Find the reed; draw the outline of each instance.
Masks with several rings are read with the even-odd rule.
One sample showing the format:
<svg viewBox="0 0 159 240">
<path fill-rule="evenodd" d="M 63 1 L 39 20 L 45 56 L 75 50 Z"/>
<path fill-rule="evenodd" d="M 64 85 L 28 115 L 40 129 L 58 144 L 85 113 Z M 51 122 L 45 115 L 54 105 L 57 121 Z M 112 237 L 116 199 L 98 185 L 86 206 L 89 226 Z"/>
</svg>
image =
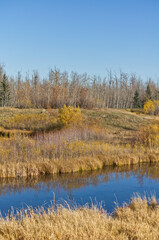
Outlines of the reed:
<svg viewBox="0 0 159 240">
<path fill-rule="evenodd" d="M 31 177 L 41 175 L 60 173 L 67 173 L 80 171 L 93 170 L 99 169 L 111 165 L 116 166 L 131 165 L 144 162 L 159 162 L 159 147 L 148 148 L 142 145 L 120 144 L 115 144 L 109 143 L 110 138 L 103 140 L 103 136 L 97 135 L 93 132 L 87 134 L 83 129 L 79 131 L 68 129 L 64 132 L 58 132 L 57 134 L 51 133 L 44 135 L 39 135 L 34 138 L 30 138 L 25 136 L 18 136 L 8 139 L 2 138 L 0 144 L 0 177 Z"/>
<path fill-rule="evenodd" d="M 36 210 L 32 209 L 32 208 L 14 213 L 14 211 L 4 219 L 5 218 L 0 218 L 0 240 L 23 240 L 21 239 L 29 240 L 33 239 L 36 240 L 46 240 L 50 239 L 59 240 L 95 240 L 93 239 L 100 240 L 135 240 L 148 240 L 152 239 L 155 240 L 159 239 L 159 208 L 156 199 L 153 197 L 149 199 L 138 196 L 131 200 L 129 205 L 125 204 L 121 207 L 117 207 L 114 213 L 110 215 L 105 211 L 103 210 L 102 206 L 98 206 L 76 208 L 72 209 L 67 205 L 67 207 L 59 206 L 52 206 L 48 209 L 40 208 Z"/>
</svg>

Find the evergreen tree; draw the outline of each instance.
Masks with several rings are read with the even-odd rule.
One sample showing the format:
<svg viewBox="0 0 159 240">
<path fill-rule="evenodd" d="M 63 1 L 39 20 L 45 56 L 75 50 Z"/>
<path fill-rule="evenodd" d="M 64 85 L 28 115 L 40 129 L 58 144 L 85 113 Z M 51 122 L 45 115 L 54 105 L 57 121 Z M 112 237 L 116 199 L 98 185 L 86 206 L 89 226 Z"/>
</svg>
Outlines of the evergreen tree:
<svg viewBox="0 0 159 240">
<path fill-rule="evenodd" d="M 152 99 L 150 86 L 148 83 L 146 91 L 146 101 L 151 100 Z"/>
<path fill-rule="evenodd" d="M 140 91 L 136 90 L 134 95 L 133 104 L 133 108 L 141 108 L 141 104 L 139 92 Z"/>
<path fill-rule="evenodd" d="M 7 106 L 8 106 L 10 99 L 10 88 L 7 76 L 5 75 L 7 74 L 3 74 L 2 80 L 0 82 L 0 106 L 4 107 Z"/>
</svg>

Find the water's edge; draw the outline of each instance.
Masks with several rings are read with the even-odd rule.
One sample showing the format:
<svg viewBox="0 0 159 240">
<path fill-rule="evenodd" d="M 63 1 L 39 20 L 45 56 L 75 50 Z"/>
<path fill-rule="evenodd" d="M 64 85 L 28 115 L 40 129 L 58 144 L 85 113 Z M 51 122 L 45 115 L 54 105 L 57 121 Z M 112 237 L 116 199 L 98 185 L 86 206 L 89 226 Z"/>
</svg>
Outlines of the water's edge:
<svg viewBox="0 0 159 240">
<path fill-rule="evenodd" d="M 55 197 L 55 202 L 65 204 L 65 201 L 71 205 L 82 206 L 88 204 L 103 202 L 104 208 L 109 212 L 113 211 L 115 206 L 115 202 L 120 205 L 124 202 L 128 202 L 136 191 L 142 195 L 146 194 L 148 195 L 155 194 L 158 198 L 159 190 L 159 164 L 137 164 L 133 165 L 116 167 L 109 166 L 99 170 L 68 174 L 58 174 L 43 176 L 32 178 L 8 178 L 0 179 L 0 207 L 2 214 L 5 213 L 13 207 L 18 210 L 24 207 L 31 206 L 35 207 L 40 206 L 48 206 Z"/>
</svg>

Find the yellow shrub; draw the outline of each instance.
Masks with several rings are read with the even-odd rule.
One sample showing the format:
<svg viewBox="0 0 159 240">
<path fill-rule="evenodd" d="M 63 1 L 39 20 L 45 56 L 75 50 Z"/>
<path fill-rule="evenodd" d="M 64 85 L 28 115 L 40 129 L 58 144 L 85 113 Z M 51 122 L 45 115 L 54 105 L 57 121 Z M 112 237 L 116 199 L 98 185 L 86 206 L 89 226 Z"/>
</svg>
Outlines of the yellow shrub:
<svg viewBox="0 0 159 240">
<path fill-rule="evenodd" d="M 59 110 L 59 122 L 63 125 L 77 124 L 81 124 L 82 120 L 82 116 L 81 111 L 79 107 L 77 108 L 71 107 L 73 106 L 66 107 L 66 105 L 64 105 L 64 107 L 60 109 Z"/>
<path fill-rule="evenodd" d="M 143 109 L 144 113 L 151 114 L 153 114 L 155 110 L 155 107 L 153 101 L 149 100 L 146 102 L 145 103 Z"/>
<path fill-rule="evenodd" d="M 155 100 L 151 101 L 153 100 L 147 100 L 149 101 L 145 102 L 143 109 L 144 113 L 151 114 L 157 114 L 159 111 L 159 101 Z"/>
</svg>

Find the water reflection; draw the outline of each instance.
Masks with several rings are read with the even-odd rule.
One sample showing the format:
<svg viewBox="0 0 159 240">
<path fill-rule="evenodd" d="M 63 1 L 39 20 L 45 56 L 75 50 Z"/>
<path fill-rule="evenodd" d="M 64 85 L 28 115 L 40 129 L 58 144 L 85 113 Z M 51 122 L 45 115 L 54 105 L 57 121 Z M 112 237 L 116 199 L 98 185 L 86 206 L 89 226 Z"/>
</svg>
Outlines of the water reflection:
<svg viewBox="0 0 159 240">
<path fill-rule="evenodd" d="M 143 164 L 141 165 L 136 165 L 119 167 L 107 167 L 104 169 L 96 171 L 68 174 L 54 175 L 42 176 L 35 178 L 20 178 L 22 179 L 8 178 L 0 179 L 0 196 L 10 192 L 20 193 L 28 188 L 32 188 L 38 191 L 41 189 L 41 183 L 48 191 L 55 188 L 60 191 L 61 187 L 66 190 L 77 189 L 90 184 L 97 186 L 99 182 L 108 182 L 115 178 L 116 181 L 123 178 L 128 179 L 133 174 L 137 179 L 139 184 L 142 186 L 145 178 L 154 179 L 159 182 L 159 164 Z"/>
<path fill-rule="evenodd" d="M 34 206 L 41 205 L 45 202 L 53 199 L 53 193 L 54 191 L 57 199 L 62 198 L 66 200 L 73 200 L 80 204 L 84 204 L 92 197 L 97 198 L 98 201 L 106 201 L 108 211 L 112 209 L 112 204 L 110 207 L 110 202 L 115 200 L 115 194 L 117 194 L 120 202 L 125 201 L 132 195 L 133 191 L 137 192 L 154 190 L 159 189 L 159 164 L 141 164 L 143 165 L 138 165 L 118 167 L 107 167 L 104 169 L 97 171 L 77 173 L 72 174 L 58 175 L 52 175 L 29 179 L 25 178 L 17 179 L 0 179 L 0 206 L 2 211 L 7 211 L 12 206 L 20 208 L 23 203 Z M 148 179 L 152 181 L 152 183 L 148 182 Z M 154 185 L 157 188 L 153 188 Z"/>
</svg>

